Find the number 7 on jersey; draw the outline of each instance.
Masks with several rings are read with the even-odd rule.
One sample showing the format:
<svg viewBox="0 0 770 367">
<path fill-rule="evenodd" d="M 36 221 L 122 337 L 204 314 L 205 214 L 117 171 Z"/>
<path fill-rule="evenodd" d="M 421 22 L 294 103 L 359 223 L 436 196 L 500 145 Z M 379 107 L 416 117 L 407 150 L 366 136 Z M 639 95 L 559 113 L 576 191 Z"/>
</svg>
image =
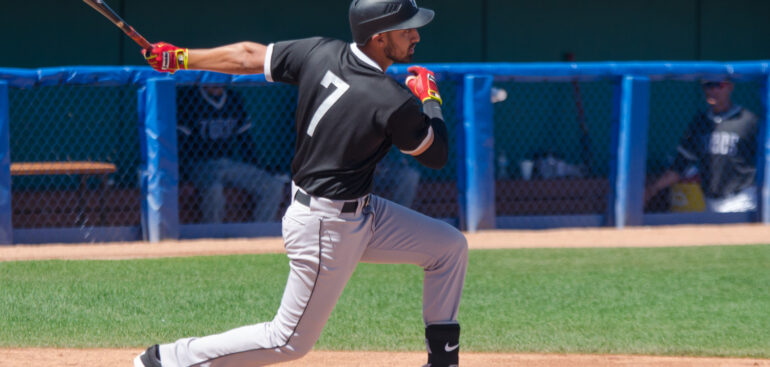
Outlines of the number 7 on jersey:
<svg viewBox="0 0 770 367">
<path fill-rule="evenodd" d="M 329 88 L 329 86 L 333 84 L 337 89 L 323 101 L 313 116 L 307 130 L 307 135 L 312 136 L 316 127 L 319 122 L 328 111 L 341 97 L 349 88 L 349 84 L 336 75 L 332 71 L 327 71 L 320 84 L 325 88 Z"/>
</svg>

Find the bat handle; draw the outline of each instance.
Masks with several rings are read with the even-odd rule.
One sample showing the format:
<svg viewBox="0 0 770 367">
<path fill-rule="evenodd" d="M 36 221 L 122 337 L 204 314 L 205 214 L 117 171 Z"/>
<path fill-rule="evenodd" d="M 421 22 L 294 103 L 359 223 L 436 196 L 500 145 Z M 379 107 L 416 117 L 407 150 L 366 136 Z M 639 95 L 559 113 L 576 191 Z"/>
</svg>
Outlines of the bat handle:
<svg viewBox="0 0 770 367">
<path fill-rule="evenodd" d="M 152 49 L 153 45 L 143 37 L 134 31 L 134 32 L 137 36 L 139 45 L 144 49 Z"/>
</svg>

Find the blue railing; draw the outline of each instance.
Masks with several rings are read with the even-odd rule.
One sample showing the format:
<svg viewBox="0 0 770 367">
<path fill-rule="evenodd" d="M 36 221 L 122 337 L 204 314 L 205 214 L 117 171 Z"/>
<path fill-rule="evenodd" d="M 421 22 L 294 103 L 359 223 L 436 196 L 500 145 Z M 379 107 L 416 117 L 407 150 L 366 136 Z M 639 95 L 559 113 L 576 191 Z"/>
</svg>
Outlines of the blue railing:
<svg viewBox="0 0 770 367">
<path fill-rule="evenodd" d="M 761 62 L 642 62 L 438 64 L 425 66 L 437 72 L 440 82 L 451 83 L 455 95 L 450 97 L 448 123 L 452 124 L 455 155 L 451 185 L 456 185 L 456 213 L 438 214 L 462 228 L 472 231 L 493 228 L 539 228 L 569 226 L 612 226 L 620 228 L 632 225 L 689 223 L 770 222 L 770 133 L 767 128 L 770 102 L 770 63 Z M 191 224 L 179 223 L 179 174 L 176 137 L 176 85 L 213 83 L 258 88 L 266 84 L 263 75 L 234 76 L 205 72 L 182 71 L 170 77 L 157 73 L 146 67 L 68 67 L 32 70 L 0 68 L 0 244 L 35 242 L 61 242 L 146 239 L 152 241 L 171 238 L 279 235 L 279 223 Z M 64 86 L 125 87 L 137 96 L 132 106 L 121 106 L 135 111 L 137 130 L 140 179 L 137 199 L 141 208 L 141 224 L 91 226 L 87 232 L 73 228 L 15 228 L 12 222 L 11 157 L 16 155 L 12 150 L 12 127 L 25 121 L 12 121 L 12 92 Z M 699 213 L 645 213 L 642 199 L 647 171 L 651 84 L 662 80 L 690 82 L 712 75 L 728 75 L 738 82 L 749 82 L 759 86 L 758 92 L 762 107 L 758 113 L 762 122 L 758 159 L 759 208 L 756 212 L 725 214 Z M 606 162 L 598 163 L 598 171 L 608 172 L 600 178 L 607 181 L 606 206 L 578 214 L 508 215 L 498 209 L 500 199 L 496 193 L 501 183 L 495 145 L 495 129 L 502 123 L 490 95 L 498 83 L 566 83 L 604 83 L 612 88 L 612 99 L 609 103 L 609 141 L 597 143 L 609 152 Z M 407 66 L 395 65 L 388 72 L 395 77 L 404 77 Z M 509 136 L 513 142 L 523 137 Z M 433 181 L 447 181 L 434 176 Z"/>
</svg>

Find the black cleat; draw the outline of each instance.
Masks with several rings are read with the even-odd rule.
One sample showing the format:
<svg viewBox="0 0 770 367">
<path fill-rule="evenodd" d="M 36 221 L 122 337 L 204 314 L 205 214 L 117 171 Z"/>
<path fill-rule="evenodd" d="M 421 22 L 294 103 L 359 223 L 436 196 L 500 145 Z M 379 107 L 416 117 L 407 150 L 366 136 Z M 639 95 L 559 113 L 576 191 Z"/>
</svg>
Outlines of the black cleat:
<svg viewBox="0 0 770 367">
<path fill-rule="evenodd" d="M 159 351 L 159 347 L 157 344 L 150 347 L 144 352 L 136 357 L 135 356 L 134 363 L 134 367 L 162 367 L 160 360 Z"/>
</svg>

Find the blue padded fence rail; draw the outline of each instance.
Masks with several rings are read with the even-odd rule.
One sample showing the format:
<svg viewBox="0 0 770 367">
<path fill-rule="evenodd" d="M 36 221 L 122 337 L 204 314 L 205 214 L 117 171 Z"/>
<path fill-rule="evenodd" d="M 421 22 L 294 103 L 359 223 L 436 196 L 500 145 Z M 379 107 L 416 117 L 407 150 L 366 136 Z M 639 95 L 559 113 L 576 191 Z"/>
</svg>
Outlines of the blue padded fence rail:
<svg viewBox="0 0 770 367">
<path fill-rule="evenodd" d="M 666 62 L 506 63 L 456 63 L 423 65 L 436 72 L 439 80 L 453 80 L 459 85 L 458 96 L 457 156 L 459 218 L 442 218 L 471 231 L 493 228 L 546 228 L 570 226 L 613 226 L 686 223 L 728 223 L 747 221 L 770 223 L 770 129 L 767 125 L 770 115 L 770 60 L 723 62 Z M 610 197 L 606 212 L 589 215 L 531 215 L 509 216 L 495 214 L 495 183 L 494 179 L 495 141 L 491 103 L 487 97 L 493 81 L 521 83 L 607 81 L 614 85 L 613 110 L 610 154 L 613 162 L 609 170 Z M 650 82 L 668 80 L 691 82 L 714 75 L 726 75 L 737 81 L 759 82 L 763 87 L 760 99 L 764 109 L 760 117 L 763 123 L 757 182 L 760 204 L 756 213 L 722 215 L 705 213 L 675 214 L 644 214 L 642 200 L 647 140 L 645 132 L 649 118 Z M 172 75 L 159 74 L 148 67 L 72 66 L 35 69 L 0 68 L 0 244 L 54 241 L 88 241 L 71 228 L 55 228 L 14 230 L 11 223 L 10 146 L 9 89 L 28 90 L 41 87 L 61 86 L 135 87 L 141 89 L 137 96 L 137 135 L 141 132 L 142 156 L 141 194 L 142 224 L 136 228 L 109 227 L 98 228 L 99 240 L 135 240 L 139 237 L 151 241 L 202 236 L 226 237 L 274 234 L 277 230 L 274 223 L 224 225 L 217 231 L 217 225 L 182 225 L 175 213 L 179 210 L 176 200 L 178 180 L 177 173 L 176 140 L 170 120 L 174 120 L 173 91 L 175 84 L 224 84 L 236 86 L 259 86 L 267 84 L 264 75 L 233 75 L 196 71 L 180 71 Z M 393 65 L 387 72 L 399 79 L 407 74 L 407 65 Z M 113 228 L 117 236 L 108 235 Z M 57 231 L 67 235 L 58 237 Z"/>
<path fill-rule="evenodd" d="M 770 74 L 770 61 L 700 62 L 678 62 L 653 61 L 649 62 L 594 62 L 574 63 L 560 62 L 538 63 L 474 63 L 424 64 L 436 73 L 448 74 L 460 78 L 467 74 L 503 76 L 541 81 L 546 80 L 588 80 L 598 78 L 621 77 L 627 75 L 640 75 L 647 76 L 654 80 L 666 77 L 674 77 L 683 80 L 695 80 L 706 75 L 728 75 L 737 79 L 758 79 Z M 72 66 L 34 69 L 0 68 L 0 80 L 6 81 L 10 87 L 23 88 L 69 84 L 74 85 L 97 85 L 106 86 L 129 85 L 145 85 L 148 79 L 164 76 L 148 67 L 116 67 Z M 179 83 L 266 83 L 264 75 L 229 75 L 211 72 L 183 70 L 169 76 Z M 394 65 L 388 69 L 388 73 L 394 75 L 406 75 L 408 65 Z"/>
</svg>

